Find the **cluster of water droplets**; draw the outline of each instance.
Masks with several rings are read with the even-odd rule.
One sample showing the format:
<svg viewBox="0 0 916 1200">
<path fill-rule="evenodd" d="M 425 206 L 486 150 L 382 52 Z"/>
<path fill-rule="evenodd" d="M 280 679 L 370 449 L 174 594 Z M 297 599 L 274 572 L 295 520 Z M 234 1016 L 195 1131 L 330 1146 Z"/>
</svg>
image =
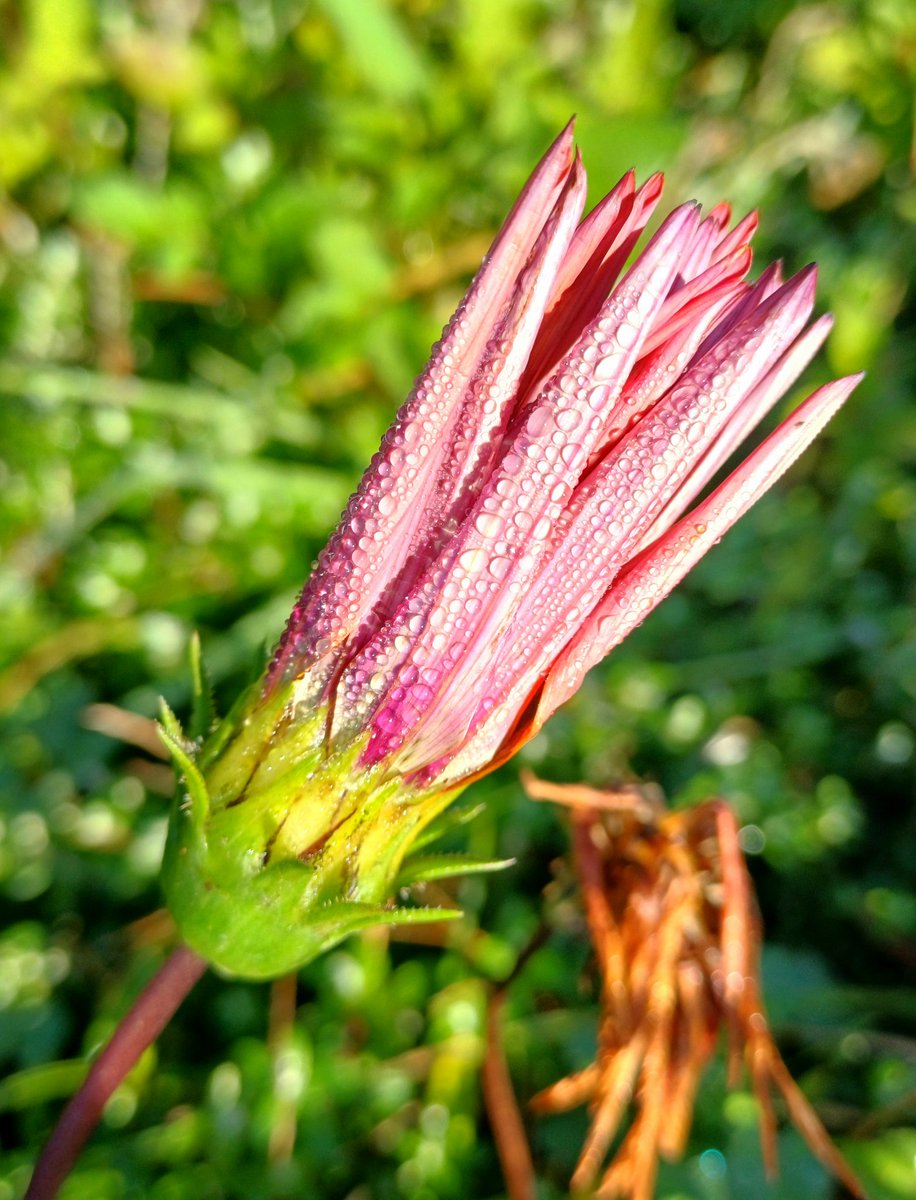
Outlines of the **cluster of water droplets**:
<svg viewBox="0 0 916 1200">
<path fill-rule="evenodd" d="M 615 565 L 625 562 L 667 498 L 677 491 L 697 447 L 708 441 L 704 413 L 724 412 L 729 378 L 716 363 L 706 362 L 683 384 L 670 390 L 651 412 L 641 415 L 658 398 L 655 394 L 662 375 L 648 376 L 636 394 L 624 392 L 625 400 L 642 418 L 616 446 L 612 445 L 576 492 L 559 532 L 553 554 L 527 600 L 526 608 L 536 609 L 546 629 L 562 627 L 564 611 L 567 625 L 579 620 L 611 582 Z M 516 659 L 516 646 L 511 647 L 510 657 Z M 673 362 L 682 361 L 683 352 Z"/>
<path fill-rule="evenodd" d="M 602 221 L 575 230 L 585 184 L 577 164 L 538 183 L 550 203 L 540 214 L 514 209 L 508 240 L 497 244 L 382 444 L 290 621 L 269 678 L 308 671 L 309 687 L 334 685 L 332 736 L 370 729 L 364 764 L 389 760 L 396 771 L 452 780 L 483 766 L 504 740 L 534 689 L 541 687 L 544 716 L 573 691 L 589 666 L 641 619 L 740 510 L 745 498 L 729 497 L 712 517 L 671 526 L 733 445 L 730 437 L 768 389 L 778 396 L 776 361 L 797 335 L 811 306 L 806 280 L 782 286 L 777 267 L 752 286 L 745 283 L 754 216 L 727 232 L 728 210 L 722 206 L 702 221 L 695 205 L 685 205 L 670 216 L 632 268 L 578 335 L 570 316 L 594 312 L 594 270 L 604 271 L 658 195 L 647 192 L 641 209 L 624 187 Z M 542 364 L 556 363 L 554 374 L 536 388 Z"/>
<path fill-rule="evenodd" d="M 455 424 L 451 445 L 443 460 L 429 522 L 437 534 L 430 538 L 424 553 L 432 560 L 447 542 L 453 528 L 457 528 L 474 505 L 491 472 L 519 399 L 519 384 L 535 342 L 546 305 L 581 212 L 584 195 L 584 179 L 574 174 L 547 220 L 526 263 L 522 266 L 504 313 L 493 322 L 493 331 L 476 372 L 469 382 Z"/>
<path fill-rule="evenodd" d="M 854 376 L 826 385 L 815 392 L 769 436 L 725 482 L 635 560 L 622 574 L 596 610 L 591 622 L 584 626 L 551 673 L 544 699 L 545 716 L 576 691 L 584 674 L 643 620 L 718 540 L 739 519 L 806 448 L 836 412 L 862 377 Z"/>
<path fill-rule="evenodd" d="M 451 465 L 459 462 L 461 470 L 472 469 L 473 457 L 466 440 L 477 413 L 470 413 L 455 445 L 455 429 L 470 382 L 487 372 L 481 361 L 519 276 L 518 263 L 524 264 L 574 174 L 571 129 L 567 129 L 556 141 L 533 174 L 462 303 L 433 350 L 430 362 L 385 438 L 296 605 L 267 676 L 267 688 L 314 668 L 317 662 L 347 644 L 350 655 L 391 612 L 393 590 L 408 588 L 417 569 L 410 564 L 435 557 L 449 520 L 447 491 L 461 490 Z M 317 674 L 332 675 L 336 664 L 328 661 Z M 584 200 L 584 174 L 578 169 L 578 186 Z M 579 212 L 570 219 L 574 229 Z"/>
<path fill-rule="evenodd" d="M 697 419 L 701 409 L 696 400 L 709 380 L 696 380 L 689 402 L 668 413 L 658 412 L 654 426 L 648 416 L 639 424 L 634 424 L 679 374 L 708 326 L 701 309 L 694 314 L 698 329 L 690 337 L 673 336 L 670 350 L 655 334 L 648 335 L 657 347 L 654 367 L 643 374 L 635 388 L 626 385 L 606 422 L 603 457 L 578 487 L 552 534 L 552 544 L 494 657 L 488 677 L 488 689 L 470 725 L 470 732 L 482 726 L 491 712 L 502 707 L 512 712 L 531 690 L 531 680 L 543 672 L 611 584 L 618 568 L 625 563 L 668 495 L 676 492 L 703 428 Z M 713 314 L 722 310 L 723 299 L 711 284 L 709 303 Z M 669 296 L 661 311 L 668 320 L 676 313 Z M 583 364 L 595 362 L 592 345 L 583 351 Z M 493 741 L 492 735 L 481 739 L 481 752 L 487 752 Z M 626 430 L 632 430 L 615 449 L 612 442 Z M 723 379 L 716 377 L 712 386 L 722 385 Z M 696 295 L 684 295 L 685 304 Z M 703 264 L 692 254 L 694 264 Z"/>
<path fill-rule="evenodd" d="M 467 334 L 467 317 L 460 308 L 431 355 L 431 364 L 404 405 L 369 466 L 338 527 L 329 541 L 292 614 L 269 675 L 269 680 L 296 675 L 330 653 L 359 626 L 389 578 L 403 560 L 423 513 L 423 494 L 435 481 L 454 408 L 455 363 Z"/>
<path fill-rule="evenodd" d="M 573 692 L 590 667 L 644 618 L 674 584 L 665 581 L 684 574 L 689 566 L 677 564 L 691 553 L 695 562 L 747 506 L 724 500 L 716 512 L 712 533 L 703 519 L 678 527 L 676 541 L 662 542 L 616 585 L 613 577 L 645 544 L 649 529 L 654 538 L 682 513 L 697 489 L 684 493 L 683 482 L 703 464 L 703 483 L 724 458 L 717 444 L 761 379 L 768 380 L 786 345 L 790 345 L 810 310 L 812 295 L 805 272 L 769 304 L 761 288 L 740 324 L 725 320 L 677 382 L 620 440 L 586 477 L 554 532 L 553 553 L 542 566 L 492 667 L 486 705 L 481 704 L 467 733 L 481 729 L 494 709 L 513 710 L 531 691 L 531 677 L 548 671 L 558 654 L 557 679 L 550 679 L 542 719 Z M 469 740 L 467 751 L 446 769 L 450 778 L 476 755 L 492 754 L 498 747 L 500 729 L 490 729 Z M 767 398 L 771 404 L 783 390 L 769 387 Z M 777 370 L 774 383 L 786 383 Z M 653 529 L 661 509 L 665 518 Z"/>
<path fill-rule="evenodd" d="M 576 690 L 586 672 L 642 620 L 807 445 L 852 388 L 844 380 L 809 399 L 800 418 L 787 420 L 715 493 L 665 533 L 696 495 L 698 484 L 706 481 L 734 445 L 719 429 L 697 467 L 691 471 L 649 536 L 637 546 L 637 557 L 624 570 L 558 660 L 549 677 L 542 700 L 544 717 Z M 778 350 L 794 337 L 798 324 L 810 307 L 810 290 L 805 272 L 786 288 L 782 304 L 776 303 L 758 330 L 766 349 L 748 366 L 746 354 L 736 352 L 724 358 L 712 380 L 712 387 L 730 386 L 728 420 L 734 423 L 751 396 L 756 419 L 775 401 L 808 360 L 824 334 L 824 321 L 798 340 L 809 343 L 796 355 L 794 342 L 780 360 Z M 769 404 L 760 405 L 760 390 Z"/>
<path fill-rule="evenodd" d="M 399 633 L 384 632 L 368 646 L 343 681 L 349 697 L 374 677 L 382 682 L 386 693 L 373 718 L 368 758 L 374 762 L 400 749 L 410 739 L 401 761 L 412 768 L 459 747 L 471 723 L 494 709 L 493 662 L 551 544 L 551 538 L 588 463 L 598 446 L 644 336 L 676 275 L 678 243 L 688 240 L 697 224 L 696 212 L 686 208 L 673 216 L 655 244 L 622 283 L 545 389 L 520 416 L 517 430 L 445 558 L 422 586 L 424 600 L 413 613 L 426 619 L 405 660 L 398 664 L 394 649 Z M 536 609 L 530 614 L 533 639 L 547 636 L 543 614 Z"/>
<path fill-rule="evenodd" d="M 335 733 L 362 725 L 383 691 L 390 691 L 389 701 L 402 704 L 407 714 L 412 700 L 425 705 L 437 666 L 426 667 L 423 680 L 415 677 L 423 663 L 415 661 L 406 675 L 413 690 L 408 696 L 401 682 L 389 690 L 392 674 L 422 627 L 432 618 L 433 664 L 439 659 L 450 670 L 458 647 L 446 644 L 437 603 L 454 616 L 458 626 L 483 603 L 487 587 L 497 588 L 501 577 L 499 555 L 492 558 L 486 580 L 473 563 L 471 550 L 463 554 L 455 576 L 459 546 L 453 539 L 490 476 L 489 468 L 499 452 L 517 397 L 517 389 L 559 268 L 581 212 L 585 179 L 575 178 L 575 188 L 565 189 L 536 241 L 527 263 L 523 262 L 502 313 L 483 313 L 482 330 L 489 338 L 466 385 L 434 485 L 427 493 L 422 525 L 424 538 L 414 540 L 409 567 L 389 580 L 390 592 L 400 598 L 400 605 L 365 652 L 352 640 L 348 649 L 353 656 L 340 681 L 335 709 Z M 462 573 L 475 576 L 473 590 L 461 591 L 455 583 Z M 483 515 L 476 521 L 477 529 L 486 529 Z M 386 726 L 386 713 L 380 713 L 377 723 Z"/>
</svg>

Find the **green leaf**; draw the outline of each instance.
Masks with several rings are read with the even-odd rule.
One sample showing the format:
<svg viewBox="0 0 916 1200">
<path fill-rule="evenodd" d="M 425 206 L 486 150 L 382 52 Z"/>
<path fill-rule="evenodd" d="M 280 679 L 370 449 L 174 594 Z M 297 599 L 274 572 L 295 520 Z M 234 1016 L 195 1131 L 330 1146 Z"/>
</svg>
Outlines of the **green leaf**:
<svg viewBox="0 0 916 1200">
<path fill-rule="evenodd" d="M 419 50 L 410 40 L 398 17 L 389 5 L 378 0 L 321 0 L 321 6 L 337 29 L 346 51 L 370 87 L 389 99 L 407 99 L 426 88 L 427 67 Z"/>
<path fill-rule="evenodd" d="M 193 691 L 193 704 L 190 731 L 193 738 L 203 738 L 209 734 L 217 718 L 211 685 L 202 661 L 200 637 L 198 631 L 193 631 L 189 646 L 189 652 Z"/>
<path fill-rule="evenodd" d="M 164 699 L 160 699 L 161 722 L 159 726 L 159 735 L 170 755 L 176 768 L 185 780 L 190 807 L 191 818 L 195 828 L 201 828 L 210 809 L 210 800 L 206 783 L 193 758 L 193 747 L 185 738 L 179 722 Z"/>
<path fill-rule="evenodd" d="M 406 863 L 397 880 L 398 887 L 407 887 L 415 884 L 447 879 L 469 874 L 487 873 L 500 871 L 516 864 L 516 859 L 484 860 L 461 854 L 442 854 L 414 858 Z"/>
<path fill-rule="evenodd" d="M 462 918 L 463 912 L 459 909 L 436 907 L 418 907 L 414 908 L 402 907 L 386 908 L 341 902 L 343 903 L 329 905 L 322 910 L 322 917 L 338 922 L 341 928 L 345 926 L 347 934 L 379 924 L 384 925 L 430 924 L 440 921 L 452 921 Z"/>
<path fill-rule="evenodd" d="M 9 1075 L 0 1082 L 0 1111 L 21 1110 L 67 1098 L 75 1092 L 86 1076 L 88 1065 L 86 1059 L 71 1059 L 37 1065 Z"/>
<path fill-rule="evenodd" d="M 484 804 L 476 804 L 460 808 L 449 808 L 439 816 L 418 836 L 413 844 L 413 851 L 418 850 L 440 839 L 448 834 L 469 824 L 486 809 Z"/>
</svg>

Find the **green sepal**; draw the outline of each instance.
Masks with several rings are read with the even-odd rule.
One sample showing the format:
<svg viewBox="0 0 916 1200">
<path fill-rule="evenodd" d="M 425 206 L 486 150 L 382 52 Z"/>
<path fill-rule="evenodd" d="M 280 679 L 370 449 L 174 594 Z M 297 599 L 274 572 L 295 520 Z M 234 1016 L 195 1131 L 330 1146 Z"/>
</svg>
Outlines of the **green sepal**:
<svg viewBox="0 0 916 1200">
<path fill-rule="evenodd" d="M 267 979 L 299 969 L 355 932 L 377 925 L 402 925 L 458 919 L 462 912 L 453 909 L 392 907 L 342 900 L 309 905 L 306 895 L 310 872 L 300 863 L 284 861 L 227 879 L 224 863 L 217 863 L 218 871 L 210 870 L 210 857 L 203 844 L 190 837 L 183 846 L 172 846 L 171 867 L 165 880 L 169 906 L 188 945 L 205 956 L 223 974 L 251 979 Z"/>
<path fill-rule="evenodd" d="M 354 932 L 376 924 L 402 924 L 452 919 L 461 914 L 447 910 L 391 906 L 404 860 L 427 824 L 436 819 L 461 789 L 415 791 L 397 774 L 359 764 L 365 737 L 338 749 L 327 746 L 328 711 L 320 706 L 299 710 L 295 684 L 266 696 L 260 686 L 253 687 L 201 747 L 186 739 L 173 713 L 163 704 L 161 733 L 182 779 L 173 805 L 161 876 L 166 899 L 184 942 L 225 975 L 265 980 L 296 970 Z M 441 877 L 465 866 L 452 859 Z"/>
<path fill-rule="evenodd" d="M 387 908 L 344 902 L 339 902 L 329 905 L 322 911 L 332 915 L 332 919 L 336 922 L 347 925 L 347 934 L 376 925 L 398 926 L 420 924 L 428 924 L 446 921 L 454 921 L 464 917 L 462 910 L 455 908 L 431 907 L 399 907 Z"/>
<path fill-rule="evenodd" d="M 414 852 L 441 839 L 448 834 L 469 824 L 484 811 L 486 806 L 481 803 L 447 809 L 436 817 L 421 833 L 413 843 L 412 848 Z"/>
<path fill-rule="evenodd" d="M 185 736 L 179 720 L 163 697 L 160 697 L 159 705 L 160 713 L 160 735 L 164 733 L 177 744 L 189 747 L 190 744 Z"/>
<path fill-rule="evenodd" d="M 185 782 L 192 823 L 200 836 L 210 808 L 210 801 L 206 783 L 193 758 L 193 746 L 184 736 L 179 722 L 165 700 L 161 698 L 160 705 L 161 720 L 158 730 L 159 736 L 169 753 L 176 769 Z"/>
<path fill-rule="evenodd" d="M 466 875 L 501 871 L 515 864 L 516 859 L 484 860 L 461 854 L 441 854 L 415 857 L 406 862 L 397 880 L 397 887 L 402 888 L 417 884 L 443 880 Z"/>
<path fill-rule="evenodd" d="M 192 633 L 189 645 L 189 657 L 192 677 L 193 699 L 190 726 L 190 737 L 195 738 L 204 738 L 210 733 L 216 723 L 217 717 L 211 684 L 202 660 L 201 641 L 197 630 Z"/>
</svg>

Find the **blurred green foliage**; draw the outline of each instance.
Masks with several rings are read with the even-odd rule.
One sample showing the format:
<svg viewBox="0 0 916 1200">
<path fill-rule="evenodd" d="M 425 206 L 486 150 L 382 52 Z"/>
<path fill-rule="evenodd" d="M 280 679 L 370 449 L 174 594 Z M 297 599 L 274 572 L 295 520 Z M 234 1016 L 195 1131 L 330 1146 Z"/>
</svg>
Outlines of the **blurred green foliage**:
<svg viewBox="0 0 916 1200">
<path fill-rule="evenodd" d="M 0 4 L 0 325 L 2 598 L 0 808 L 0 1200 L 21 1196 L 36 1151 L 83 1066 L 163 955 L 156 878 L 171 783 L 144 724 L 162 693 L 179 713 L 189 704 L 188 639 L 198 629 L 223 707 L 260 667 L 308 567 L 529 168 L 573 111 L 595 200 L 629 167 L 666 170 L 668 206 L 688 196 L 763 208 L 759 254 L 822 263 L 821 302 L 838 316 L 826 357 L 807 383 L 865 366 L 870 377 L 816 448 L 601 670 L 522 757 L 547 777 L 606 784 L 632 774 L 657 780 L 676 804 L 724 794 L 740 812 L 771 945 L 765 987 L 787 1060 L 879 1200 L 912 1197 L 916 1175 L 916 636 L 913 619 L 916 506 L 912 265 L 916 260 L 913 99 L 916 82 L 916 9 L 894 0 L 6 0 Z M 488 806 L 469 828 L 474 853 L 517 857 L 513 870 L 457 888 L 468 917 L 440 948 L 355 939 L 302 975 L 295 1020 L 268 1028 L 269 989 L 207 978 L 117 1095 L 64 1194 L 103 1200 L 305 1196 L 423 1200 L 504 1195 L 478 1088 L 487 980 L 504 978 L 546 912 L 554 933 L 513 985 L 505 1046 L 522 1098 L 593 1057 L 596 988 L 574 904 L 541 896 L 567 840 L 561 815 L 522 797 L 515 763 L 473 790 Z M 688 1159 L 663 1170 L 659 1197 L 823 1199 L 838 1194 L 790 1128 L 782 1134 L 783 1181 L 764 1184 L 749 1096 L 726 1093 L 720 1069 L 702 1090 Z M 532 1124 L 542 1198 L 562 1196 L 586 1122 L 578 1113 Z"/>
</svg>

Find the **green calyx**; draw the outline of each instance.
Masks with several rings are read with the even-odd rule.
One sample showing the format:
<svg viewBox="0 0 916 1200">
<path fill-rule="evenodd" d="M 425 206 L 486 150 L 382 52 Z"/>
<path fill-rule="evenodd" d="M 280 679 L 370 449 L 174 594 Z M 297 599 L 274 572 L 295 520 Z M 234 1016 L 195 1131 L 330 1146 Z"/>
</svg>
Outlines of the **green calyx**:
<svg viewBox="0 0 916 1200">
<path fill-rule="evenodd" d="M 358 764 L 365 737 L 341 751 L 328 751 L 325 741 L 327 709 L 298 713 L 292 685 L 266 697 L 253 690 L 198 749 L 185 738 L 174 715 L 164 706 L 161 735 L 181 777 L 171 817 L 161 878 L 168 904 L 185 942 L 223 972 L 252 979 L 270 978 L 298 968 L 355 931 L 373 925 L 436 921 L 460 916 L 457 910 L 389 906 L 388 899 L 398 888 L 405 857 L 421 833 L 461 791 L 418 790 L 382 767 L 365 769 Z M 493 869 L 497 866 L 456 858 L 453 871 L 443 862 L 425 860 L 403 876 L 405 884 L 470 870 Z M 202 687 L 198 664 L 194 682 Z"/>
</svg>

